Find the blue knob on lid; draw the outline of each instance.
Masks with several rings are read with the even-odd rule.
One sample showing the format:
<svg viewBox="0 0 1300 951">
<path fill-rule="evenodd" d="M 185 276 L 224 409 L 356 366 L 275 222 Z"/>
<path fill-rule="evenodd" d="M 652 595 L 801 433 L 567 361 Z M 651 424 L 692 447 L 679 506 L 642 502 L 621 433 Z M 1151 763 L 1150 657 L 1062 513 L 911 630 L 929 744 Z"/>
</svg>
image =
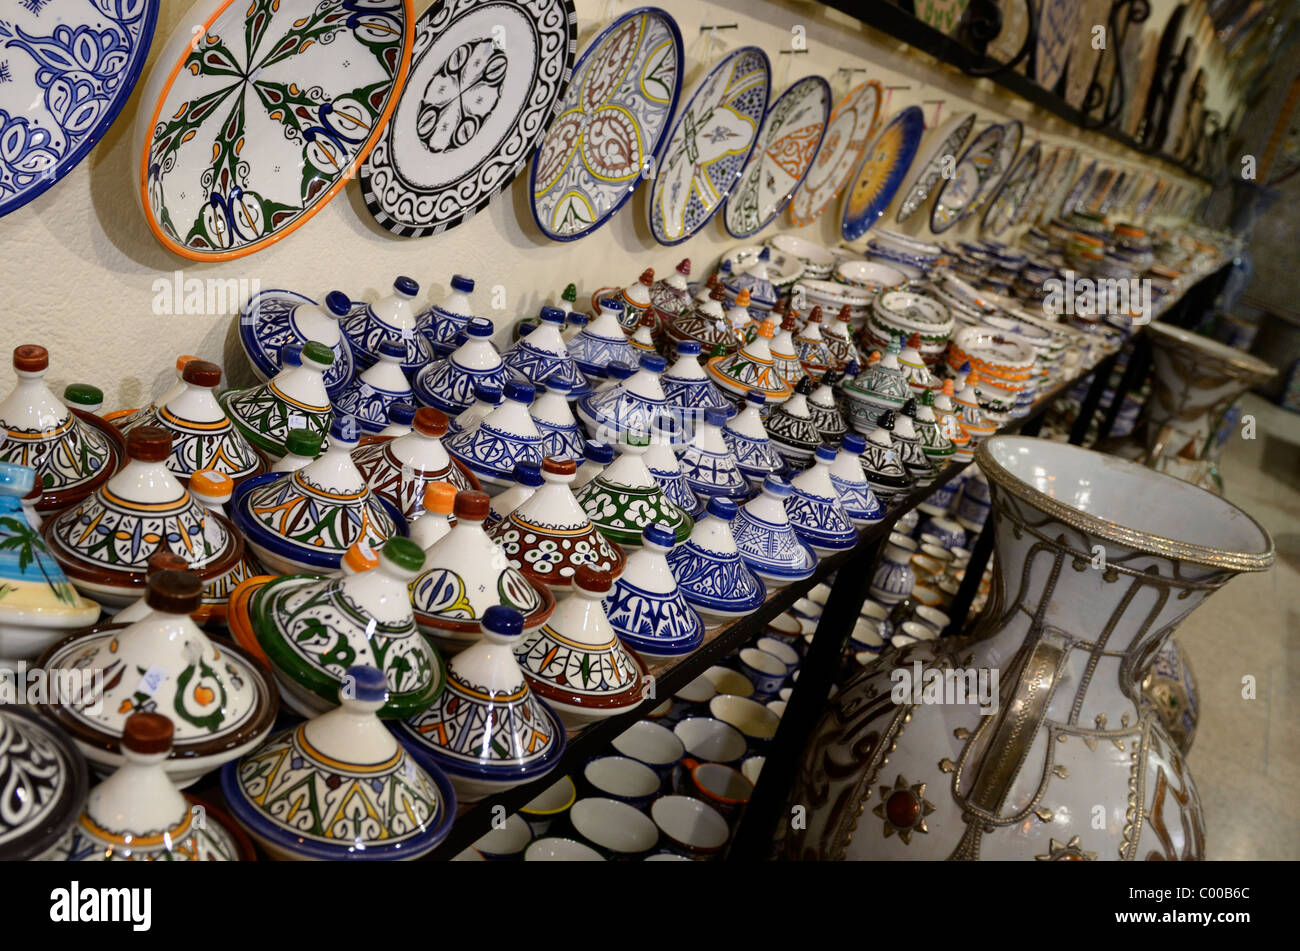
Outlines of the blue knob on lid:
<svg viewBox="0 0 1300 951">
<path fill-rule="evenodd" d="M 709 407 L 705 409 L 705 420 L 707 424 L 721 427 L 726 423 L 728 416 L 726 410 L 716 407 Z"/>
<path fill-rule="evenodd" d="M 593 440 L 586 440 L 583 448 L 584 459 L 598 464 L 607 465 L 613 461 L 615 454 L 613 447 L 607 444 Z"/>
<path fill-rule="evenodd" d="M 523 616 L 518 610 L 502 605 L 494 605 L 484 611 L 482 619 L 482 626 L 487 634 L 494 635 L 496 640 L 516 638 L 522 634 L 523 624 Z"/>
<path fill-rule="evenodd" d="M 615 298 L 603 298 L 598 302 L 602 308 L 608 309 L 621 312 L 625 309 L 622 302 Z"/>
<path fill-rule="evenodd" d="M 484 338 L 492 336 L 494 329 L 493 322 L 485 318 L 473 317 L 467 323 L 465 329 L 470 336 Z"/>
<path fill-rule="evenodd" d="M 540 320 L 557 324 L 562 324 L 566 321 L 565 312 L 558 308 L 547 306 L 543 306 L 540 311 Z"/>
<path fill-rule="evenodd" d="M 302 365 L 302 357 L 303 345 L 298 343 L 288 343 L 283 346 L 279 353 L 282 368 L 296 367 Z"/>
<path fill-rule="evenodd" d="M 331 442 L 356 443 L 360 437 L 360 429 L 357 419 L 349 414 L 336 414 L 330 425 L 330 434 Z"/>
<path fill-rule="evenodd" d="M 384 673 L 375 667 L 368 665 L 354 665 L 347 669 L 342 690 L 346 692 L 350 684 L 352 698 L 367 703 L 382 703 L 387 701 L 388 695 L 386 680 Z"/>
<path fill-rule="evenodd" d="M 394 402 L 388 406 L 387 415 L 390 422 L 399 426 L 410 426 L 414 419 L 417 409 L 415 405 L 403 402 Z"/>
<path fill-rule="evenodd" d="M 514 380 L 508 380 L 501 391 L 505 399 L 525 404 L 531 404 L 534 398 L 535 392 L 533 384 Z"/>
<path fill-rule="evenodd" d="M 755 389 L 750 389 L 746 395 L 746 401 L 755 406 L 763 406 L 766 401 L 766 396 L 762 391 Z"/>
<path fill-rule="evenodd" d="M 544 481 L 541 475 L 541 466 L 537 463 L 526 461 L 522 461 L 516 464 L 514 471 L 514 477 L 517 484 L 535 488 L 542 486 Z"/>
<path fill-rule="evenodd" d="M 615 360 L 610 362 L 606 367 L 606 376 L 610 379 L 617 381 L 625 380 L 629 378 L 636 372 L 634 368 L 622 361 Z"/>
<path fill-rule="evenodd" d="M 328 293 L 325 299 L 326 308 L 329 312 L 338 317 L 344 317 L 352 310 L 352 302 L 345 293 L 336 290 Z"/>
<path fill-rule="evenodd" d="M 460 275 L 454 275 L 451 279 L 450 284 L 453 290 L 465 293 L 473 293 L 475 285 L 473 279 Z"/>
<path fill-rule="evenodd" d="M 502 398 L 502 391 L 501 387 L 494 383 L 489 381 L 476 381 L 472 384 L 476 400 L 488 403 L 494 406 L 498 405 Z"/>
<path fill-rule="evenodd" d="M 845 433 L 840 444 L 844 450 L 856 455 L 862 454 L 866 447 L 866 441 L 864 436 L 855 432 Z"/>
<path fill-rule="evenodd" d="M 643 354 L 640 359 L 640 367 L 648 371 L 656 373 L 662 373 L 667 367 L 667 362 L 665 358 L 657 354 Z"/>
<path fill-rule="evenodd" d="M 778 474 L 772 473 L 766 476 L 764 482 L 764 490 L 772 494 L 782 498 L 787 497 L 791 494 L 792 490 L 790 483 Z"/>
<path fill-rule="evenodd" d="M 532 333 L 539 325 L 524 321 L 518 324 L 516 330 L 519 339 L 522 339 Z"/>
<path fill-rule="evenodd" d="M 394 289 L 400 294 L 409 297 L 413 297 L 419 294 L 419 286 L 418 282 L 411 278 L 406 276 L 398 276 L 394 282 Z"/>
<path fill-rule="evenodd" d="M 646 544 L 671 549 L 675 543 L 675 532 L 662 522 L 646 526 L 643 532 L 643 539 Z"/>
<path fill-rule="evenodd" d="M 730 522 L 736 517 L 738 509 L 736 504 L 731 499 L 719 496 L 713 496 L 708 499 L 707 508 L 708 514 Z"/>
<path fill-rule="evenodd" d="M 590 316 L 586 314 L 575 312 L 569 312 L 567 315 L 567 322 L 575 326 L 582 327 L 586 326 L 590 321 Z"/>
<path fill-rule="evenodd" d="M 815 455 L 818 461 L 827 462 L 833 462 L 837 455 L 837 450 L 833 447 L 824 444 L 817 447 Z"/>
<path fill-rule="evenodd" d="M 562 394 L 569 394 L 573 389 L 575 385 L 570 382 L 553 376 L 546 380 L 545 384 L 534 384 L 538 394 L 550 391 Z"/>
<path fill-rule="evenodd" d="M 682 341 L 677 344 L 677 352 L 679 356 L 694 356 L 701 354 L 701 346 L 699 342 L 693 341 Z"/>
<path fill-rule="evenodd" d="M 857 361 L 853 360 L 846 365 L 844 372 L 846 378 L 852 378 L 856 376 L 860 373 L 860 367 Z"/>
<path fill-rule="evenodd" d="M 401 360 L 405 359 L 407 351 L 405 343 L 397 338 L 385 337 L 379 341 L 377 352 L 380 357 L 389 357 Z"/>
</svg>

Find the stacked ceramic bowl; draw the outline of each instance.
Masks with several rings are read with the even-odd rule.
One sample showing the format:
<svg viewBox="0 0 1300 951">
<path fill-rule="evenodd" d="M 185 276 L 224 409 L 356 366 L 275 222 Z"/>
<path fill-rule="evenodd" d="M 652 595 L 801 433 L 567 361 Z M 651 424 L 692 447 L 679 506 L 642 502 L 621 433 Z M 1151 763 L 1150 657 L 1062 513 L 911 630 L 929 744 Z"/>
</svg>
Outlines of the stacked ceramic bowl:
<svg viewBox="0 0 1300 951">
<path fill-rule="evenodd" d="M 836 265 L 833 275 L 836 282 L 867 291 L 873 300 L 881 292 L 898 288 L 906 282 L 907 278 L 902 271 L 893 266 L 873 261 L 846 259 Z"/>
<path fill-rule="evenodd" d="M 797 281 L 807 274 L 806 265 L 798 255 L 787 250 L 778 249 L 768 245 L 769 253 L 767 275 L 769 281 L 783 294 Z M 746 270 L 759 260 L 763 247 L 759 246 L 744 246 L 734 249 L 723 256 L 720 263 L 727 263 L 733 273 L 738 274 Z"/>
<path fill-rule="evenodd" d="M 882 350 L 888 346 L 890 340 L 897 337 L 907 340 L 915 333 L 921 337 L 920 353 L 927 364 L 936 364 L 944 352 L 954 328 L 954 318 L 947 306 L 935 297 L 909 286 L 901 289 L 886 291 L 876 296 L 872 303 L 869 315 L 863 329 L 864 342 Z"/>
<path fill-rule="evenodd" d="M 878 291 L 866 287 L 832 280 L 804 279 L 794 285 L 792 299 L 804 315 L 815 306 L 821 307 L 824 315 L 832 316 L 838 314 L 844 306 L 848 305 L 850 320 L 856 328 L 867 322 L 869 311 Z M 800 307 L 801 302 L 807 311 Z"/>
<path fill-rule="evenodd" d="M 980 377 L 975 389 L 981 407 L 992 420 L 1000 424 L 1023 412 L 1027 399 L 1031 404 L 1039 386 L 1038 358 L 1034 349 L 1014 336 L 990 326 L 962 327 L 955 333 L 946 353 L 950 371 L 956 373 L 967 363 Z"/>
<path fill-rule="evenodd" d="M 794 234 L 778 234 L 768 240 L 767 245 L 772 251 L 774 256 L 778 254 L 794 256 L 803 264 L 803 278 L 821 280 L 829 279 L 836 263 L 836 257 L 823 246 Z"/>
<path fill-rule="evenodd" d="M 888 265 L 902 271 L 909 280 L 917 280 L 926 276 L 939 262 L 943 250 L 937 245 L 924 242 L 900 233 L 880 228 L 872 230 L 872 237 L 867 241 L 866 259 Z"/>
</svg>

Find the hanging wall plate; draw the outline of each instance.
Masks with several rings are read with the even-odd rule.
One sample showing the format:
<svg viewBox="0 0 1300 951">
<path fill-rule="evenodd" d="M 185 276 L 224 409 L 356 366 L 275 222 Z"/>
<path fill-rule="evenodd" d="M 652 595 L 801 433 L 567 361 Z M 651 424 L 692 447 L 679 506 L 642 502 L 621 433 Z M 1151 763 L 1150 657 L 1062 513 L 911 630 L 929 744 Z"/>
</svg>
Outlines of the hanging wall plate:
<svg viewBox="0 0 1300 951">
<path fill-rule="evenodd" d="M 1065 71 L 1070 54 L 1078 35 L 1080 8 L 1078 0 L 1044 0 L 1040 11 L 1035 53 L 1035 78 L 1039 85 L 1049 90 L 1054 90 Z"/>
<path fill-rule="evenodd" d="M 1012 169 L 1004 179 L 996 195 L 986 208 L 981 224 L 981 233 L 995 238 L 1001 235 L 1018 218 L 1037 173 L 1041 156 L 1041 145 L 1036 141 L 1021 154 Z"/>
<path fill-rule="evenodd" d="M 630 11 L 613 22 L 586 48 L 574 68 L 572 80 L 557 107 L 557 115 L 534 154 L 529 185 L 532 212 L 539 229 L 553 240 L 573 240 L 591 233 L 610 219 L 626 202 L 647 175 L 651 175 L 678 101 L 684 69 L 682 40 L 675 20 L 663 10 L 647 7 Z"/>
<path fill-rule="evenodd" d="M 756 143 L 770 94 L 770 63 L 763 50 L 748 45 L 728 53 L 705 77 L 676 121 L 654 182 L 649 207 L 650 228 L 656 240 L 665 245 L 678 244 L 693 235 L 711 219 L 733 188 Z"/>
<path fill-rule="evenodd" d="M 727 199 L 722 221 L 733 237 L 743 238 L 762 230 L 784 210 L 810 169 L 821 144 L 830 113 L 831 91 L 828 82 L 820 76 L 809 76 L 794 83 L 780 96 L 768 111 L 756 147 L 735 188 Z"/>
<path fill-rule="evenodd" d="M 1112 0 L 1072 0 L 1079 11 L 1078 26 L 1072 39 L 1072 46 L 1066 82 L 1066 101 L 1076 109 L 1082 109 L 1089 90 L 1096 76 L 1101 51 L 1095 44 L 1098 40 L 1097 26 L 1106 30 L 1101 36 L 1104 41 L 1111 42 L 1108 18 Z"/>
<path fill-rule="evenodd" d="M 1091 184 L 1096 173 L 1098 163 L 1094 158 L 1079 176 L 1066 194 L 1060 207 L 1059 216 L 1063 218 L 1068 217 L 1070 213 L 1079 207 L 1083 198 Z"/>
<path fill-rule="evenodd" d="M 390 123 L 361 170 L 361 186 L 367 207 L 378 223 L 396 234 L 408 237 L 433 235 L 468 220 L 510 184 L 542 138 L 570 79 L 576 47 L 576 21 L 572 0 L 525 0 L 511 4 L 490 0 L 436 0 L 415 25 L 415 46 L 410 74 Z"/>
<path fill-rule="evenodd" d="M 139 194 L 149 226 L 167 249 L 200 262 L 238 258 L 259 251 L 300 227 L 341 190 L 378 139 L 394 107 L 411 61 L 413 0 L 373 0 L 363 5 L 347 0 L 322 0 L 313 4 L 288 4 L 278 0 L 205 0 L 194 8 L 199 15 L 181 19 L 154 67 L 141 97 L 136 129 L 139 146 Z"/>
<path fill-rule="evenodd" d="M 790 205 L 793 225 L 803 226 L 812 222 L 832 203 L 848 182 L 853 171 L 861 161 L 878 120 L 882 88 L 877 81 L 872 80 L 857 86 L 843 97 L 832 114 L 820 147 L 811 167 Z"/>
<path fill-rule="evenodd" d="M 1081 163 L 1080 153 L 1076 149 L 1067 147 L 1066 151 L 1053 174 L 1052 180 L 1048 182 L 1045 189 L 1038 199 L 1038 203 L 1031 213 L 1031 220 L 1035 222 L 1046 222 L 1057 215 L 1066 192 L 1073 182 Z"/>
<path fill-rule="evenodd" d="M 924 116 L 920 106 L 908 106 L 895 114 L 871 144 L 852 178 L 853 184 L 845 198 L 841 218 L 841 232 L 844 239 L 851 242 L 863 236 L 883 214 L 897 193 L 916 155 L 924 130 Z"/>
<path fill-rule="evenodd" d="M 1013 227 L 1027 219 L 1033 221 L 1031 211 L 1040 204 L 1057 169 L 1064 161 L 1067 151 L 1064 146 L 1057 146 L 1037 163 L 1037 168 L 1024 198 L 1009 225 Z"/>
<path fill-rule="evenodd" d="M 956 114 L 931 134 L 931 147 L 925 158 L 914 166 L 918 169 L 909 186 L 896 214 L 896 220 L 901 223 L 923 206 L 943 177 L 944 163 L 949 159 L 955 168 L 960 148 L 969 136 L 976 119 L 975 113 L 969 111 Z"/>
<path fill-rule="evenodd" d="M 916 16 L 929 26 L 949 36 L 953 36 L 970 0 L 915 0 L 914 7 Z"/>
<path fill-rule="evenodd" d="M 995 177 L 998 171 L 996 163 L 1004 132 L 1003 125 L 993 124 L 975 137 L 956 164 L 953 177 L 945 180 L 937 196 L 930 215 L 930 231 L 938 236 L 952 227 L 977 200 L 986 182 Z"/>
<path fill-rule="evenodd" d="M 989 175 L 982 183 L 975 201 L 967 206 L 961 214 L 963 219 L 980 213 L 989 203 L 1007 174 L 1013 165 L 1023 138 L 1023 125 L 1019 120 L 1011 119 L 1002 125 L 1003 135 L 995 156 L 994 167 L 990 170 Z"/>
<path fill-rule="evenodd" d="M 56 4 L 29 1 L 8 3 L 0 18 L 0 218 L 45 192 L 77 166 L 107 132 L 135 87 L 151 46 L 160 0 L 119 0 L 113 3 L 90 0 L 63 0 Z"/>
</svg>

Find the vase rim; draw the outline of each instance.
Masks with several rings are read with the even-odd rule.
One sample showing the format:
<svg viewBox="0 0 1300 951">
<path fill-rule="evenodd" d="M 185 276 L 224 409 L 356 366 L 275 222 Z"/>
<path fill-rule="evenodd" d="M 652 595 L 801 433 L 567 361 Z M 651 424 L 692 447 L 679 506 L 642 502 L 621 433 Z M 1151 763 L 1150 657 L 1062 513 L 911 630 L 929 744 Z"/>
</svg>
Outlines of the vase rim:
<svg viewBox="0 0 1300 951">
<path fill-rule="evenodd" d="M 1220 361 L 1234 374 L 1245 378 L 1266 380 L 1278 374 L 1277 368 L 1259 358 L 1218 341 L 1162 322 L 1153 322 L 1148 329 L 1157 338 L 1166 338 L 1168 343 L 1180 348 L 1192 350 Z"/>
<path fill-rule="evenodd" d="M 1168 558 L 1236 571 L 1263 571 L 1273 564 L 1275 553 L 1272 537 L 1252 516 L 1229 502 L 1193 484 L 1122 459 L 1074 446 L 1031 437 L 1004 435 L 982 441 L 975 452 L 975 462 L 990 482 L 1067 525 L 1133 549 Z M 1035 487 L 1007 467 L 998 457 L 1017 444 L 1027 449 L 1075 456 L 1079 463 L 1106 466 L 1111 475 L 1138 483 L 1146 482 L 1145 493 L 1166 485 L 1167 490 L 1204 495 L 1203 504 L 1219 508 L 1224 516 L 1243 519 L 1258 535 L 1259 545 L 1252 546 L 1245 542 L 1233 548 L 1209 546 L 1126 526 L 1098 514 L 1080 509 Z"/>
</svg>

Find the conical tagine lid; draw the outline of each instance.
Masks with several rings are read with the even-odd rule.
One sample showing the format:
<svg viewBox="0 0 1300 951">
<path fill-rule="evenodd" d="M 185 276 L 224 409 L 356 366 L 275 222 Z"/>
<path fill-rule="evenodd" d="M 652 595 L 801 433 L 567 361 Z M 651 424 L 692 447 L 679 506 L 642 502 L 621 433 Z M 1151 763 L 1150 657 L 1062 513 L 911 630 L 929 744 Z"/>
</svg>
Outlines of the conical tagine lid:
<svg viewBox="0 0 1300 951">
<path fill-rule="evenodd" d="M 409 523 L 423 516 L 423 501 L 426 487 L 432 482 L 448 482 L 458 490 L 480 490 L 478 479 L 458 460 L 452 460 L 442 443 L 442 437 L 446 435 L 449 423 L 445 413 L 425 406 L 415 412 L 410 433 L 391 440 L 358 447 L 351 454 L 353 462 L 366 480 L 372 493 L 392 503 Z"/>
<path fill-rule="evenodd" d="M 5 807 L 0 810 L 0 861 L 22 861 L 39 857 L 58 841 L 76 822 L 87 795 L 88 773 L 84 759 L 71 740 L 53 725 L 23 708 L 11 705 L 0 705 L 0 775 L 3 779 Z"/>
</svg>

